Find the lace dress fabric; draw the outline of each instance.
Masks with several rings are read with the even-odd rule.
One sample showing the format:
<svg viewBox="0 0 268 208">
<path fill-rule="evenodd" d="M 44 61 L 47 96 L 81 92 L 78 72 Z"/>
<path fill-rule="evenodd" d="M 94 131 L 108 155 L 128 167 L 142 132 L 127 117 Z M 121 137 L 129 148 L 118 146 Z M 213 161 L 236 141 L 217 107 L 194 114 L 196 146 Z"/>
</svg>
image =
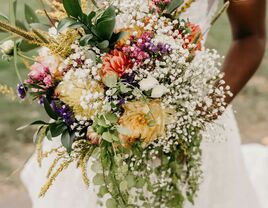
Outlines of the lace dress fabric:
<svg viewBox="0 0 268 208">
<path fill-rule="evenodd" d="M 239 131 L 231 107 L 225 113 L 207 133 L 212 139 L 206 139 L 203 143 L 203 162 L 202 160 L 204 174 L 200 190 L 195 205 L 186 204 L 184 208 L 261 208 L 256 195 L 258 193 L 263 208 L 268 207 L 268 203 L 266 197 L 268 194 L 268 184 L 264 187 L 256 180 L 260 180 L 259 176 L 264 176 L 261 172 L 251 171 L 254 166 L 255 159 L 251 158 L 254 154 L 255 150 L 249 154 L 252 146 L 248 146 L 245 150 L 247 162 L 249 165 L 247 171 L 241 150 Z M 90 189 L 86 188 L 83 183 L 80 170 L 76 169 L 75 165 L 71 165 L 68 169 L 64 171 L 51 188 L 45 197 L 40 199 L 38 195 L 40 188 L 46 181 L 46 174 L 50 164 L 55 159 L 52 157 L 45 159 L 41 168 L 37 165 L 36 154 L 34 154 L 25 167 L 21 175 L 23 181 L 28 190 L 32 200 L 33 208 L 57 208 L 61 207 L 70 208 L 95 208 L 100 207 L 97 203 L 96 188 L 91 182 Z M 203 31 L 208 30 L 211 19 L 217 8 L 218 0 L 196 0 L 188 11 L 182 15 L 185 18 L 189 18 L 191 21 L 200 25 Z M 258 165 L 259 169 L 265 160 L 267 166 L 268 154 L 268 150 L 263 147 L 262 155 L 258 154 L 258 159 L 262 161 Z M 53 142 L 45 141 L 43 149 L 48 150 L 59 145 L 59 139 L 54 139 Z M 248 172 L 251 172 L 251 177 L 259 191 L 254 191 Z M 219 135 L 223 138 L 221 142 L 213 142 Z M 92 172 L 88 169 L 90 178 L 92 178 Z M 262 159 L 265 155 L 266 159 Z"/>
</svg>

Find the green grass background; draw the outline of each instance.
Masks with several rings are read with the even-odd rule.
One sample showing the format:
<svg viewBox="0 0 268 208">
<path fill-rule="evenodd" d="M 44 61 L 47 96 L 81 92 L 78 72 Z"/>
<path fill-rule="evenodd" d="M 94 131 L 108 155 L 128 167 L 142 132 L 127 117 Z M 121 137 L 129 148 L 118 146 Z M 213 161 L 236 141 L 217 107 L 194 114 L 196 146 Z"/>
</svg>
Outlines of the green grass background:
<svg viewBox="0 0 268 208">
<path fill-rule="evenodd" d="M 31 153 L 33 149 L 32 136 L 34 129 L 20 132 L 16 132 L 16 128 L 45 115 L 39 106 L 28 101 L 23 103 L 13 102 L 2 96 L 0 96 L 0 186 L 3 180 L 7 184 L 17 183 L 17 179 L 5 180 L 8 175 L 18 167 L 20 167 Z M 268 136 L 268 55 L 267 53 L 260 68 L 256 74 L 236 99 L 234 102 L 234 107 L 241 131 L 243 142 L 258 142 L 263 138 Z M 229 24 L 226 15 L 223 15 L 214 27 L 210 33 L 207 45 L 208 47 L 217 49 L 222 55 L 227 53 L 231 40 Z M 15 86 L 18 81 L 14 69 L 13 64 L 0 60 L 0 83 L 15 87 Z M 22 4 L 26 2 L 34 7 L 40 6 L 39 5 L 37 0 L 19 0 L 19 10 L 22 11 Z M 6 0 L 0 0 L 0 12 L 7 14 L 8 10 L 8 5 Z M 19 68 L 23 76 L 25 77 L 27 73 L 22 64 L 20 64 Z M 19 16 L 22 20 L 22 15 L 20 12 Z M 251 55 L 255 55 L 253 51 Z M 1 38 L 4 36 L 0 34 Z"/>
</svg>

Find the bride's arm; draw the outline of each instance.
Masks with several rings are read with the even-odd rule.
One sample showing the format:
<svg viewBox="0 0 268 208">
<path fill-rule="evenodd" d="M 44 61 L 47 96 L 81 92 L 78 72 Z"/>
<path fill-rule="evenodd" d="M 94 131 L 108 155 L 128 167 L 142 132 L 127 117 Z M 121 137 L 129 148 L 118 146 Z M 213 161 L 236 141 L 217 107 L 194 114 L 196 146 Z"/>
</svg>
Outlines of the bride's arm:
<svg viewBox="0 0 268 208">
<path fill-rule="evenodd" d="M 265 51 L 266 35 L 265 20 L 266 0 L 230 0 L 230 6 L 228 10 L 228 13 L 232 28 L 233 38 L 232 44 L 225 61 L 224 66 L 225 78 L 226 84 L 230 86 L 233 93 L 235 97 L 240 91 L 252 76 L 259 66 L 263 57 Z M 233 98 L 229 97 L 227 99 L 227 103 L 231 102 Z"/>
</svg>

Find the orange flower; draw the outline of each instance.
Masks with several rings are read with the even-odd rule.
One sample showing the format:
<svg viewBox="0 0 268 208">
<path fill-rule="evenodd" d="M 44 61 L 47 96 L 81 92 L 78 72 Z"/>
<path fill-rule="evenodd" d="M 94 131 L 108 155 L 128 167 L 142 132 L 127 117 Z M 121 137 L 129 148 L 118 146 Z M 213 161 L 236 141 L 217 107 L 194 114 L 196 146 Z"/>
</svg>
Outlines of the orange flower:
<svg viewBox="0 0 268 208">
<path fill-rule="evenodd" d="M 187 26 L 191 29 L 191 33 L 187 38 L 189 41 L 189 43 L 193 43 L 197 45 L 196 46 L 195 50 L 201 50 L 202 46 L 202 42 L 201 42 L 203 39 L 203 37 L 201 29 L 198 25 L 193 24 L 190 22 L 188 22 Z"/>
<path fill-rule="evenodd" d="M 101 77 L 104 78 L 104 77 L 107 73 L 114 72 L 120 77 L 125 73 L 125 71 L 131 67 L 131 62 L 126 55 L 122 52 L 115 49 L 110 53 L 104 56 L 102 60 L 103 62 L 103 66 L 100 72 Z"/>
</svg>

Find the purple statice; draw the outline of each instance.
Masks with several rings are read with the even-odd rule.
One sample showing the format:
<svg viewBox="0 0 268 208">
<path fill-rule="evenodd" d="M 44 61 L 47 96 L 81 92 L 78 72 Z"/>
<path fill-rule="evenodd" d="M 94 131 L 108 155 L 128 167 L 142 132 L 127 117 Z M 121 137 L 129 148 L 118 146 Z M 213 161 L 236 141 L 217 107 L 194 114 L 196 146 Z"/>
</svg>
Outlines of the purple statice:
<svg viewBox="0 0 268 208">
<path fill-rule="evenodd" d="M 163 43 L 159 42 L 157 45 L 157 47 L 160 53 L 164 55 L 164 54 L 168 54 L 172 52 L 171 46 L 169 44 L 165 43 Z"/>
<path fill-rule="evenodd" d="M 27 87 L 23 84 L 18 84 L 17 86 L 17 90 L 18 96 L 22 99 L 24 99 L 26 97 L 27 91 L 28 90 Z"/>
<path fill-rule="evenodd" d="M 134 86 L 138 86 L 138 83 L 136 79 L 135 81 L 135 74 L 133 73 L 124 73 L 121 78 L 123 82 L 124 82 L 130 85 Z"/>
<path fill-rule="evenodd" d="M 73 112 L 69 106 L 65 104 L 59 103 L 54 100 L 51 103 L 53 110 L 63 119 L 66 124 L 71 125 L 75 122 L 73 121 L 75 121 Z"/>
<path fill-rule="evenodd" d="M 121 98 L 116 105 L 119 109 L 123 104 L 125 104 L 126 101 L 125 98 Z"/>
<path fill-rule="evenodd" d="M 137 37 L 132 36 L 130 39 L 131 44 L 123 47 L 123 51 L 128 54 L 134 63 L 138 65 L 142 65 L 146 59 L 151 59 L 160 60 L 163 56 L 168 54 L 172 52 L 171 47 L 169 44 L 160 42 L 158 43 L 154 43 L 153 39 L 153 35 L 149 32 L 144 32 L 141 36 Z"/>
</svg>

